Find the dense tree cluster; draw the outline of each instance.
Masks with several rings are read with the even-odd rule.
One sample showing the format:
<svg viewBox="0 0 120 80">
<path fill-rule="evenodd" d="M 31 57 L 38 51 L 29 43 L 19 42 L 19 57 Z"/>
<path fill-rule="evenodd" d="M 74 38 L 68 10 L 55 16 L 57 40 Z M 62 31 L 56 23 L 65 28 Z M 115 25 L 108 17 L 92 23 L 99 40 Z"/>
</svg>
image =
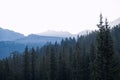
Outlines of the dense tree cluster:
<svg viewBox="0 0 120 80">
<path fill-rule="evenodd" d="M 105 21 L 105 25 L 103 25 L 102 18 L 102 14 L 100 17 L 99 31 L 95 31 L 87 35 L 83 36 L 79 36 L 76 38 L 68 38 L 64 39 L 59 43 L 55 42 L 54 44 L 50 43 L 48 43 L 42 47 L 40 49 L 39 47 L 35 48 L 30 48 L 26 47 L 23 53 L 20 53 L 16 51 L 12 53 L 11 54 L 10 56 L 1 60 L 0 61 L 0 80 L 120 80 L 120 60 L 119 62 L 120 56 L 120 34 L 119 36 L 120 30 L 120 25 L 115 26 L 112 30 L 109 28 L 107 20 Z"/>
</svg>

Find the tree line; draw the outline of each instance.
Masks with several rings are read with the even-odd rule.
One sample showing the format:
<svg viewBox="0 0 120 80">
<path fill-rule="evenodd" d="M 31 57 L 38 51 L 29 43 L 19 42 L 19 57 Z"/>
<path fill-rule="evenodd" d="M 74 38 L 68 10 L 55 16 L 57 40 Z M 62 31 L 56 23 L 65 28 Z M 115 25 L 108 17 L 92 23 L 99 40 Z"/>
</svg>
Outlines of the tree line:
<svg viewBox="0 0 120 80">
<path fill-rule="evenodd" d="M 76 38 L 69 38 L 63 39 L 60 44 L 56 42 L 54 44 L 50 43 L 48 43 L 42 47 L 40 49 L 39 47 L 33 48 L 26 47 L 23 53 L 20 53 L 16 51 L 10 54 L 10 56 L 1 60 L 0 61 L 0 80 L 119 80 L 120 78 L 120 56 L 119 58 L 120 52 L 120 35 L 119 37 L 120 29 L 120 25 L 115 25 L 117 26 L 112 29 L 110 29 L 107 19 L 105 20 L 104 25 L 102 19 L 102 15 L 100 15 L 100 23 L 97 25 L 99 29 L 98 31 L 95 31 L 87 35 L 83 36 L 79 36 Z"/>
</svg>

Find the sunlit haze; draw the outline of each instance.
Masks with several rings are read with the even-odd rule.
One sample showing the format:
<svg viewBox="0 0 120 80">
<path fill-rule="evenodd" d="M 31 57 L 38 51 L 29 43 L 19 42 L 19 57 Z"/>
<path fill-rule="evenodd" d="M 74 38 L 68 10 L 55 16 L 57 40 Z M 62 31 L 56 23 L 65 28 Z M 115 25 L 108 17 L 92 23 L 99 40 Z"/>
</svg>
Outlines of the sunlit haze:
<svg viewBox="0 0 120 80">
<path fill-rule="evenodd" d="M 96 25 L 99 21 L 99 14 L 102 13 L 104 17 L 107 17 L 109 21 L 112 21 L 120 17 L 120 9 L 119 11 L 120 5 L 120 0 L 0 0 L 0 27 L 7 29 L 14 30 L 14 31 L 22 33 L 26 35 L 33 33 L 40 33 L 49 30 L 62 31 L 66 31 L 70 32 L 74 34 L 84 30 L 93 30 L 97 28 Z"/>
</svg>

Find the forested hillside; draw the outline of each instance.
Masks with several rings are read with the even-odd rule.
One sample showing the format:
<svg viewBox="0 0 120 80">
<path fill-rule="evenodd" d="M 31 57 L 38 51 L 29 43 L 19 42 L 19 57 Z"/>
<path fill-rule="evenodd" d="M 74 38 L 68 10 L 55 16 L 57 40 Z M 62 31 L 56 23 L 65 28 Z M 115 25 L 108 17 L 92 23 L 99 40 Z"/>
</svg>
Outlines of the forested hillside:
<svg viewBox="0 0 120 80">
<path fill-rule="evenodd" d="M 87 35 L 83 36 L 78 36 L 76 40 L 76 38 L 67 38 L 62 40 L 61 43 L 48 43 L 42 47 L 40 49 L 39 47 L 35 48 L 28 49 L 27 45 L 26 47 L 23 54 L 20 54 L 22 53 L 16 51 L 12 53 L 11 54 L 10 56 L 1 60 L 0 61 L 0 80 L 120 80 L 120 32 L 120 25 L 117 25 L 111 29 L 108 24 L 107 20 L 106 20 L 103 25 L 102 18 L 102 14 L 100 17 L 100 22 L 98 25 L 99 30 L 98 31 L 94 31 L 91 33 Z"/>
</svg>

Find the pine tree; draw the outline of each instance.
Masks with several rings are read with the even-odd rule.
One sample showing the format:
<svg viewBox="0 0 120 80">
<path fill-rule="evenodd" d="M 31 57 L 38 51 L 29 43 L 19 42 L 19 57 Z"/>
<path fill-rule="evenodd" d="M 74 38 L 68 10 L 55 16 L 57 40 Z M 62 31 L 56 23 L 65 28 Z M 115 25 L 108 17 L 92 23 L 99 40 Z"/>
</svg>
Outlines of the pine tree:
<svg viewBox="0 0 120 80">
<path fill-rule="evenodd" d="M 85 45 L 85 41 L 82 47 L 84 47 L 82 49 L 81 62 L 81 72 L 82 78 L 81 76 L 82 80 L 89 80 L 90 78 L 89 74 L 90 75 L 89 62 L 89 57 L 87 51 L 87 49 Z"/>
<path fill-rule="evenodd" d="M 95 47 L 93 43 L 91 43 L 90 52 L 89 56 L 90 64 L 89 62 L 90 72 L 90 80 L 95 80 L 94 75 L 95 77 L 95 61 L 94 63 L 96 54 L 95 50 Z"/>
<path fill-rule="evenodd" d="M 35 80 L 35 56 L 36 52 L 35 52 L 34 48 L 32 48 L 31 57 L 31 70 L 32 76 L 32 80 Z"/>
<path fill-rule="evenodd" d="M 114 76 L 113 78 L 115 71 L 114 69 L 115 65 L 115 61 L 114 57 L 115 53 L 114 55 L 113 43 L 112 38 L 110 32 L 110 28 L 108 27 L 108 23 L 106 19 L 105 24 L 106 25 L 101 25 L 103 24 L 102 19 L 102 15 L 100 15 L 100 24 L 98 25 L 99 31 L 97 37 L 97 51 L 96 55 L 95 64 L 96 69 L 95 69 L 96 71 L 95 76 L 95 80 L 113 80 Z"/>
<path fill-rule="evenodd" d="M 73 53 L 72 64 L 72 80 L 80 80 L 81 79 L 82 80 L 83 76 L 82 78 L 82 68 L 81 65 L 82 67 L 81 60 L 80 53 L 81 55 L 80 51 L 80 47 L 79 43 L 76 43 L 75 48 Z"/>
<path fill-rule="evenodd" d="M 24 53 L 24 80 L 30 80 L 31 78 L 30 69 L 30 65 L 29 56 L 28 47 L 26 47 Z"/>
<path fill-rule="evenodd" d="M 56 80 L 56 57 L 54 47 L 55 46 L 51 45 L 50 52 L 50 73 L 49 74 L 50 80 Z"/>
<path fill-rule="evenodd" d="M 40 64 L 40 68 L 39 75 L 40 75 L 39 79 L 42 80 L 48 80 L 47 75 L 46 65 L 45 60 L 45 56 L 43 56 Z"/>
<path fill-rule="evenodd" d="M 4 66 L 5 66 L 4 70 L 5 72 L 4 71 L 5 75 L 4 73 L 5 80 L 10 80 L 10 71 L 9 62 L 7 58 L 6 57 L 5 62 Z"/>
<path fill-rule="evenodd" d="M 58 66 L 58 80 L 67 80 L 67 71 L 66 67 L 65 54 L 63 53 L 63 49 L 62 52 L 59 53 Z"/>
</svg>

